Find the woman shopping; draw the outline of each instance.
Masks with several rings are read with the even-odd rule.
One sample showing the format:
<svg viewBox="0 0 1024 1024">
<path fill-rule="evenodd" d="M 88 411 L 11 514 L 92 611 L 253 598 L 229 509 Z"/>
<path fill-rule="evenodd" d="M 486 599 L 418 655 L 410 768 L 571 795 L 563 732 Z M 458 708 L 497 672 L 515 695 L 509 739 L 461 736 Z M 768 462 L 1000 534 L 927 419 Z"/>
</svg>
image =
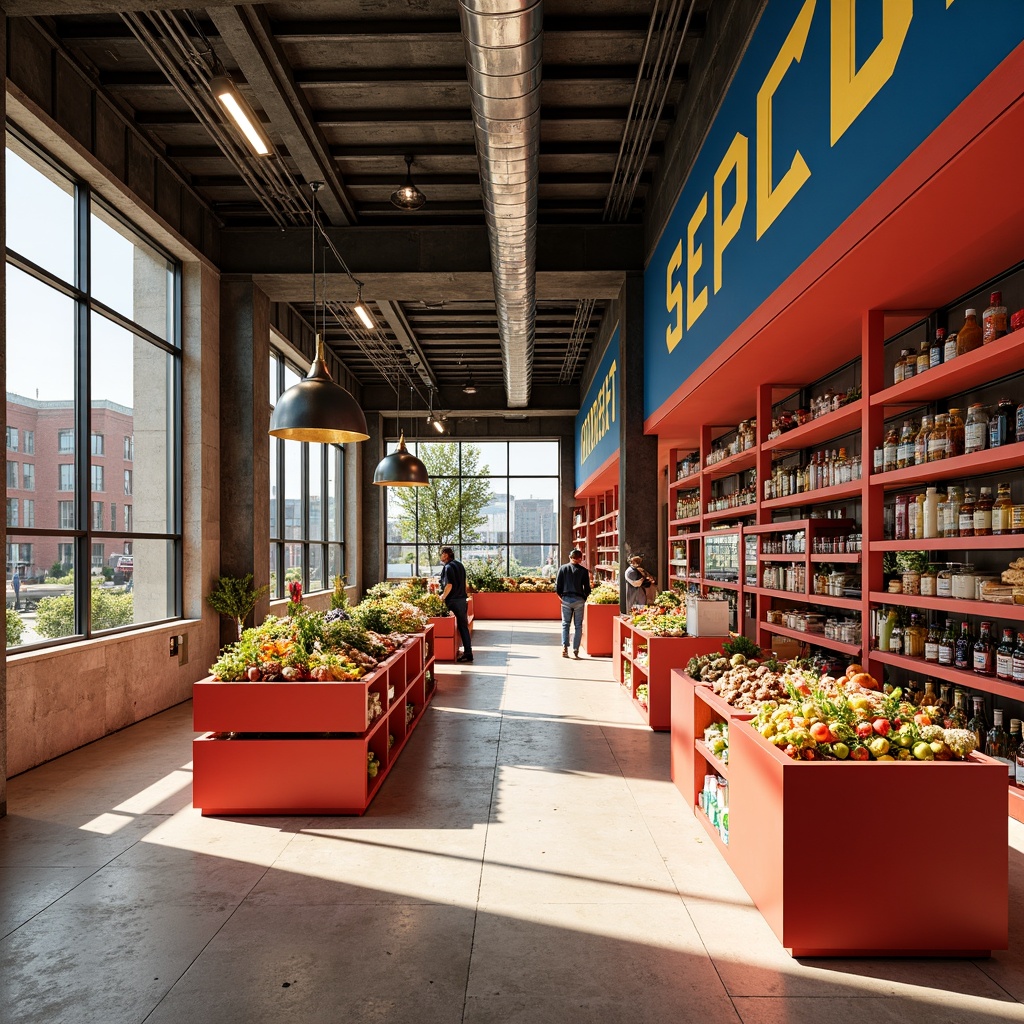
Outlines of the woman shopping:
<svg viewBox="0 0 1024 1024">
<path fill-rule="evenodd" d="M 624 579 L 626 583 L 625 600 L 626 610 L 630 611 L 637 607 L 644 606 L 648 603 L 647 594 L 648 588 L 656 587 L 656 580 L 643 567 L 643 554 L 635 554 L 629 558 L 629 565 L 624 574 Z"/>
</svg>

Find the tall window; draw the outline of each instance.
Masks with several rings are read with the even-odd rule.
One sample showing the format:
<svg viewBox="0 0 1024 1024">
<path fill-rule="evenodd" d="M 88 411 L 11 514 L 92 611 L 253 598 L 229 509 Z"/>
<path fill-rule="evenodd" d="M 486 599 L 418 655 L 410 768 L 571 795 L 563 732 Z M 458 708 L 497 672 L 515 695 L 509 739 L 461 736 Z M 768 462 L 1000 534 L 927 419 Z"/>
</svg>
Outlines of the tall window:
<svg viewBox="0 0 1024 1024">
<path fill-rule="evenodd" d="M 23 433 L 23 440 L 24 452 L 27 454 L 35 454 L 35 432 L 32 430 L 25 430 Z"/>
<path fill-rule="evenodd" d="M 18 520 L 19 502 L 17 498 L 7 498 L 7 527 L 17 527 L 19 524 Z"/>
<path fill-rule="evenodd" d="M 22 489 L 29 490 L 35 490 L 34 464 L 26 463 L 22 467 Z"/>
<path fill-rule="evenodd" d="M 18 428 L 9 426 L 6 429 L 6 440 L 7 449 L 13 451 L 18 451 L 18 443 L 19 441 Z"/>
<path fill-rule="evenodd" d="M 124 442 L 123 455 L 124 461 L 132 461 L 134 456 L 134 442 L 133 438 L 129 436 L 124 436 Z"/>
<path fill-rule="evenodd" d="M 544 574 L 546 566 L 558 564 L 559 441 L 428 441 L 409 445 L 427 467 L 432 482 L 429 488 L 387 488 L 386 530 L 389 578 L 436 574 L 440 567 L 438 549 L 442 544 L 451 544 L 464 564 L 489 558 L 502 574 Z"/>
<path fill-rule="evenodd" d="M 132 478 L 133 474 L 131 470 L 124 470 L 124 495 L 131 496 L 133 492 L 132 490 L 133 482 Z"/>
<path fill-rule="evenodd" d="M 6 480 L 8 489 L 16 489 L 19 487 L 18 478 L 18 463 L 13 461 L 7 460 Z"/>
<path fill-rule="evenodd" d="M 270 577 L 273 597 L 285 597 L 285 584 L 293 579 L 301 581 L 305 592 L 314 592 L 333 588 L 335 576 L 344 576 L 344 450 L 340 445 L 310 444 L 270 438 Z M 305 373 L 272 350 L 270 362 L 271 404 Z"/>
<path fill-rule="evenodd" d="M 42 504 L 35 528 L 34 506 L 22 505 L 22 523 L 8 534 L 9 549 L 17 549 L 28 573 L 47 576 L 54 565 L 72 581 L 73 612 L 44 616 L 25 626 L 23 647 L 169 619 L 181 615 L 180 267 L 91 191 L 32 144 L 12 131 L 8 133 L 6 154 L 7 338 L 6 356 L 8 421 L 21 423 L 23 450 L 31 448 L 46 467 L 32 498 Z M 109 502 L 103 466 L 90 463 L 106 456 L 106 436 L 144 439 L 137 454 L 130 449 L 140 486 L 134 497 L 143 536 L 133 535 L 127 516 L 124 533 L 117 531 L 115 504 Z M 135 555 L 132 589 L 115 603 L 95 587 L 93 572 L 130 545 Z M 42 361 L 24 340 L 38 332 L 39 310 L 45 310 L 47 327 L 46 359 Z"/>
<path fill-rule="evenodd" d="M 33 499 L 24 499 L 22 504 L 23 510 L 23 521 L 22 525 L 26 528 L 35 528 L 35 503 Z"/>
</svg>

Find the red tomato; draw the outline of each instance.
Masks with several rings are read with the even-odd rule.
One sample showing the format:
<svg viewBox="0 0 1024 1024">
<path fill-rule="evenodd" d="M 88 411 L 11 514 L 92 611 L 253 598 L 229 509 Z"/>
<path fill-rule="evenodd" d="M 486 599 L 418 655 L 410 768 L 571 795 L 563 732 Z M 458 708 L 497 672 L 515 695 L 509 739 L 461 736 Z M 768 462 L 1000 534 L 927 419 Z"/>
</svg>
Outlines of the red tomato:
<svg viewBox="0 0 1024 1024">
<path fill-rule="evenodd" d="M 863 761 L 870 759 L 870 754 L 867 748 L 862 745 L 856 745 L 850 751 L 850 760 Z"/>
<path fill-rule="evenodd" d="M 891 724 L 888 719 L 879 717 L 872 722 L 872 726 L 875 733 L 883 737 L 888 735 L 891 728 Z"/>
<path fill-rule="evenodd" d="M 809 729 L 811 736 L 816 742 L 821 743 L 829 741 L 830 735 L 830 731 L 826 723 L 819 721 L 812 724 Z"/>
<path fill-rule="evenodd" d="M 862 739 L 870 737 L 873 733 L 873 727 L 871 722 L 867 720 L 859 721 L 856 727 L 856 735 Z"/>
</svg>

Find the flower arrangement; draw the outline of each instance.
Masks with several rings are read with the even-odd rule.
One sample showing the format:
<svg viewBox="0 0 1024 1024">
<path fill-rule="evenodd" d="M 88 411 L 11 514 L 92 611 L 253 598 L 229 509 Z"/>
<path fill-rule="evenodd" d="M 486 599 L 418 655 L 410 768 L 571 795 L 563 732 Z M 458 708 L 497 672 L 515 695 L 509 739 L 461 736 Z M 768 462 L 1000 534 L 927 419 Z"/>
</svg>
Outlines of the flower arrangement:
<svg viewBox="0 0 1024 1024">
<path fill-rule="evenodd" d="M 588 602 L 594 604 L 603 604 L 608 605 L 613 604 L 618 605 L 620 600 L 618 587 L 608 582 L 603 582 L 592 589 L 591 593 L 588 598 Z"/>
</svg>

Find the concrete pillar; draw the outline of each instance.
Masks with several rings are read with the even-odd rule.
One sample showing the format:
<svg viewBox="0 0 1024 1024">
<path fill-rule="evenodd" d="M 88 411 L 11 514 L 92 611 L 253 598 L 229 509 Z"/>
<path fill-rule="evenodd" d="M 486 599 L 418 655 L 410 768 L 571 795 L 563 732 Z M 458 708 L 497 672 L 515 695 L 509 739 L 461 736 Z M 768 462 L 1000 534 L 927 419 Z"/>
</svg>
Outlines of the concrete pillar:
<svg viewBox="0 0 1024 1024">
<path fill-rule="evenodd" d="M 7 673 L 5 657 L 0 665 L 0 817 L 5 816 L 7 808 Z M 4 8 L 0 6 L 0 80 L 6 80 L 6 44 L 7 22 Z M 5 285 L 6 275 L 0 275 L 0 325 L 6 326 L 6 296 Z M 0 374 L 6 395 L 6 344 L 0 346 Z M 0 166 L 0 209 L 5 209 L 6 187 L 4 166 Z M 5 246 L 6 230 L 5 218 L 0 217 L 0 251 Z M 6 90 L 0 90 L 0 116 L 6 120 Z M 5 551 L 6 547 L 6 516 L 0 524 Z M 3 629 L 4 645 L 6 650 L 6 620 Z M 6 401 L 2 415 L 6 429 Z M 6 480 L 5 476 L 5 494 L 6 498 Z"/>
<path fill-rule="evenodd" d="M 269 369 L 270 345 L 270 301 L 247 276 L 230 276 L 221 279 L 220 296 L 220 575 L 240 577 L 252 572 L 256 587 L 270 583 L 269 546 L 270 495 L 268 430 L 270 415 Z M 260 623 L 269 611 L 269 599 L 264 597 L 254 610 L 255 621 Z M 225 619 L 221 631 L 222 643 L 237 638 L 230 624 Z"/>
<path fill-rule="evenodd" d="M 643 435 L 644 407 L 643 278 L 638 274 L 628 274 L 620 294 L 620 327 L 618 360 L 620 369 L 619 476 L 619 523 L 620 607 L 625 611 L 625 586 L 624 575 L 630 554 L 641 553 L 645 556 L 645 568 L 654 575 L 659 564 L 658 537 L 658 437 Z"/>
</svg>

